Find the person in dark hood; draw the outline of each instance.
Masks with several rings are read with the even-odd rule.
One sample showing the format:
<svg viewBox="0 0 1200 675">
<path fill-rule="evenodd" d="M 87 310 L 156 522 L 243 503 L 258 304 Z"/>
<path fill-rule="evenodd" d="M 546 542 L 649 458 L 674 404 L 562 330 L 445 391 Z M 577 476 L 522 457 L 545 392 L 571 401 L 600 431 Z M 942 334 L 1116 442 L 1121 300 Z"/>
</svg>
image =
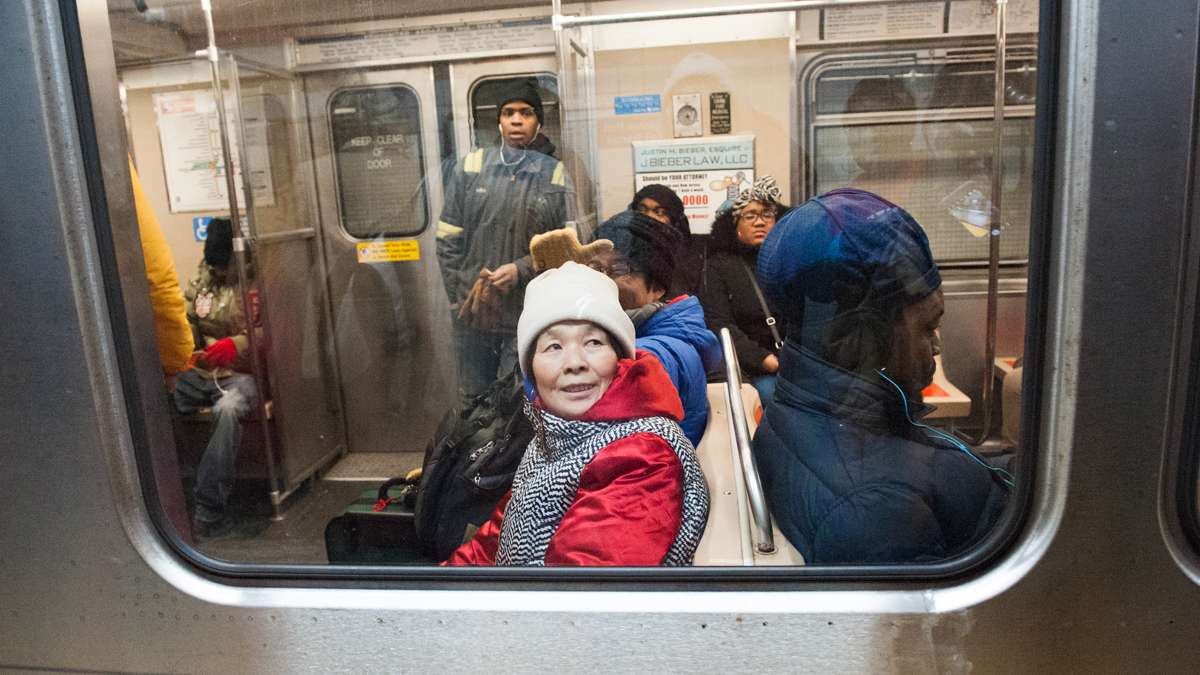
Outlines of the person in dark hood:
<svg viewBox="0 0 1200 675">
<path fill-rule="evenodd" d="M 550 154 L 555 150 L 541 133 L 544 116 L 542 101 L 532 80 L 522 78 L 501 94 L 497 111 L 500 140 L 495 147 L 476 148 L 459 162 L 446 181 L 444 207 L 437 229 L 437 253 L 454 323 L 456 348 L 458 353 L 460 393 L 466 400 L 483 391 L 500 376 L 512 372 L 516 361 L 515 332 L 525 287 L 534 275 L 529 252 L 529 240 L 536 234 L 562 227 L 566 219 L 569 188 L 564 165 Z"/>
<path fill-rule="evenodd" d="M 699 275 L 691 270 L 700 269 L 701 264 L 691 264 L 702 260 L 703 252 L 693 250 L 693 241 L 689 222 L 682 199 L 669 187 L 659 184 L 649 184 L 637 191 L 628 207 L 628 210 L 648 217 L 675 230 L 678 235 L 676 257 L 678 264 L 673 285 L 668 291 L 672 295 L 693 294 L 698 285 Z"/>
<path fill-rule="evenodd" d="M 649 217 L 664 225 L 668 225 L 674 228 L 680 235 L 680 240 L 685 242 L 689 239 L 691 234 L 689 221 L 685 213 L 683 202 L 673 190 L 666 186 L 658 184 L 649 184 L 636 192 L 628 209 Z"/>
<path fill-rule="evenodd" d="M 718 340 L 705 325 L 704 312 L 697 297 L 686 295 L 671 298 L 668 294 L 677 268 L 678 233 L 645 215 L 624 211 L 605 222 L 596 232 L 597 238 L 612 241 L 612 249 L 595 256 L 588 265 L 605 273 L 617 283 L 620 305 L 630 314 L 636 328 L 637 347 L 653 353 L 664 366 L 682 401 L 685 415 L 681 425 L 689 440 L 698 445 L 707 425 L 708 409 L 706 373 L 719 367 L 722 359 Z"/>
<path fill-rule="evenodd" d="M 763 176 L 739 194 L 731 208 L 720 211 L 714 222 L 708 249 L 709 255 L 704 267 L 700 295 L 709 328 L 716 332 L 729 327 L 742 373 L 757 390 L 764 405 L 772 398 L 779 364 L 778 358 L 786 328 L 777 318 L 777 312 L 766 302 L 755 280 L 759 248 L 779 218 L 786 213 L 788 207 L 781 202 L 781 192 L 772 176 Z"/>
<path fill-rule="evenodd" d="M 944 309 L 940 276 L 923 229 L 905 210 L 867 191 L 840 188 L 810 200 L 779 221 L 763 243 L 758 258 L 758 279 L 766 296 L 789 323 L 774 400 L 769 403 L 752 445 L 767 497 L 782 532 L 809 563 L 899 563 L 941 560 L 964 552 L 990 532 L 1007 503 L 1013 477 L 1005 469 L 990 465 L 957 439 L 922 423 L 921 392 L 932 380 L 940 344 L 937 332 Z"/>
</svg>

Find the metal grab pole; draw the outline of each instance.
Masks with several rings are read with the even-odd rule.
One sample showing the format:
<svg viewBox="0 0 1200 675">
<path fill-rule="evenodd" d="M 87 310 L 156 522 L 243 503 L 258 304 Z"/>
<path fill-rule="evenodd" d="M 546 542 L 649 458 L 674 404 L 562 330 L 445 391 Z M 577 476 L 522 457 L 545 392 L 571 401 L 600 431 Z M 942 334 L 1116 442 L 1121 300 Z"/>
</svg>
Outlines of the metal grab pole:
<svg viewBox="0 0 1200 675">
<path fill-rule="evenodd" d="M 234 250 L 237 263 L 244 313 L 246 317 L 248 346 L 253 374 L 258 392 L 259 413 L 269 482 L 271 486 L 273 517 L 281 520 L 279 495 L 282 487 L 279 480 L 266 403 L 266 379 L 255 333 L 254 307 L 248 285 L 248 267 L 246 257 L 246 244 L 249 233 L 242 227 L 238 206 L 234 170 L 223 86 L 221 80 L 219 51 L 216 45 L 211 0 L 200 0 L 206 23 L 208 45 L 204 53 L 210 65 L 227 190 L 230 207 L 230 220 L 235 233 Z M 247 199 L 250 195 L 249 184 L 247 180 Z M 232 77 L 238 77 L 235 70 Z"/>
<path fill-rule="evenodd" d="M 997 334 L 998 304 L 998 284 L 1000 249 L 1000 236 L 1003 224 L 1002 208 L 1003 204 L 1003 124 L 1005 108 L 1006 82 L 1006 24 L 1007 0 L 995 0 L 996 10 L 995 80 L 993 126 L 993 151 L 991 171 L 988 282 L 986 310 L 986 326 L 984 366 L 980 400 L 983 418 L 983 425 L 977 438 L 962 435 L 965 440 L 972 445 L 980 445 L 988 438 L 993 419 L 994 401 L 993 392 Z"/>
<path fill-rule="evenodd" d="M 755 548 L 757 552 L 766 554 L 775 552 L 772 520 L 751 449 L 748 422 L 742 402 L 741 393 L 741 376 L 740 367 L 728 327 L 720 329 L 720 335 L 726 370 L 726 394 L 728 409 L 734 432 L 737 452 L 741 465 L 752 517 L 757 534 Z"/>
</svg>

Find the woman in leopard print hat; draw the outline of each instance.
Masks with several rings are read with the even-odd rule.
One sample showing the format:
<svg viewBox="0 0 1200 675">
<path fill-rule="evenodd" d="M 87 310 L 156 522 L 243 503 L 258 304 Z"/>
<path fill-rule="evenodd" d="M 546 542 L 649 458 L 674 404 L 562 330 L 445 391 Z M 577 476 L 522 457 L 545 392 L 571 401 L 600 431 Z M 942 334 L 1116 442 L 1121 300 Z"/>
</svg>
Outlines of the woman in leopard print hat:
<svg viewBox="0 0 1200 675">
<path fill-rule="evenodd" d="M 515 475 L 512 489 L 474 538 L 452 554 L 445 565 L 565 566 L 600 565 L 623 566 L 690 565 L 706 524 L 710 496 L 695 450 L 678 425 L 683 413 L 679 397 L 661 364 L 650 352 L 635 351 L 633 325 L 619 304 L 617 286 L 608 276 L 571 261 L 544 273 L 529 284 L 517 330 L 521 368 L 537 392 L 526 408 L 536 432 Z"/>
<path fill-rule="evenodd" d="M 709 329 L 718 335 L 721 328 L 729 328 L 743 376 L 757 389 L 764 406 L 773 398 L 782 342 L 786 337 L 786 327 L 782 321 L 776 321 L 775 309 L 763 296 L 755 278 L 759 249 L 776 222 L 788 211 L 774 177 L 768 175 L 761 177 L 740 193 L 730 208 L 718 213 L 713 225 L 709 246 L 709 253 L 699 294 Z"/>
</svg>

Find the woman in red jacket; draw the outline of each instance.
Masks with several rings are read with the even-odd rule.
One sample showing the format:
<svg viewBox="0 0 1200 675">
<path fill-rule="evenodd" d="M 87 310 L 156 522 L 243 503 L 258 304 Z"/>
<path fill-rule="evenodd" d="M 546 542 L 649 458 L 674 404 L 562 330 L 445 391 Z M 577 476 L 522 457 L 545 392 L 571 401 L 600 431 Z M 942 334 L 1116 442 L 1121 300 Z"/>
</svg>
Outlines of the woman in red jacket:
<svg viewBox="0 0 1200 675">
<path fill-rule="evenodd" d="M 619 305 L 617 287 L 606 275 L 570 262 L 539 276 L 528 285 L 517 337 L 521 368 L 537 394 L 525 409 L 537 431 L 516 473 L 511 492 L 500 503 L 491 519 L 444 563 L 450 565 L 594 565 L 645 566 L 690 564 L 706 525 L 709 496 L 695 451 L 677 424 L 683 414 L 681 402 L 661 364 L 648 352 L 634 352 L 634 326 Z"/>
</svg>

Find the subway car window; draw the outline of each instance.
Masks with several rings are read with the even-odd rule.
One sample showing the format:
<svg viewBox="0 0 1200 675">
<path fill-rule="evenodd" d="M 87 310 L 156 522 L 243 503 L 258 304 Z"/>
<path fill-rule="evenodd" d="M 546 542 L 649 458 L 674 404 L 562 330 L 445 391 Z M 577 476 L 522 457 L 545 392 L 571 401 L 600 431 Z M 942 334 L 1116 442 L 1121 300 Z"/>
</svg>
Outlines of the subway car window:
<svg viewBox="0 0 1200 675">
<path fill-rule="evenodd" d="M 151 292 L 158 323 L 129 329 L 155 332 L 161 364 L 174 447 L 150 447 L 143 468 L 187 515 L 155 513 L 194 561 L 225 573 L 347 575 L 369 565 L 373 574 L 470 576 L 509 567 L 734 568 L 746 575 L 784 568 L 803 575 L 946 575 L 1002 553 L 1028 500 L 1037 439 L 1020 403 L 1038 378 L 1025 372 L 1027 308 L 1041 308 L 1041 290 L 1028 284 L 1044 224 L 1031 214 L 1050 177 L 1036 173 L 1034 156 L 1049 127 L 1036 93 L 1054 68 L 1039 67 L 1038 1 L 905 3 L 768 12 L 754 2 L 732 17 L 704 3 L 669 2 L 689 16 L 657 21 L 630 2 L 591 3 L 554 18 L 550 4 L 319 3 L 313 0 L 162 2 L 108 4 L 139 223 L 113 225 L 161 233 L 143 251 L 148 266 L 175 280 Z"/>
<path fill-rule="evenodd" d="M 330 99 L 330 123 L 337 168 L 337 186 L 343 226 L 353 237 L 364 238 L 379 236 L 409 236 L 419 233 L 427 224 L 427 197 L 423 188 L 424 168 L 418 99 L 410 88 L 401 86 L 341 91 Z"/>
</svg>

